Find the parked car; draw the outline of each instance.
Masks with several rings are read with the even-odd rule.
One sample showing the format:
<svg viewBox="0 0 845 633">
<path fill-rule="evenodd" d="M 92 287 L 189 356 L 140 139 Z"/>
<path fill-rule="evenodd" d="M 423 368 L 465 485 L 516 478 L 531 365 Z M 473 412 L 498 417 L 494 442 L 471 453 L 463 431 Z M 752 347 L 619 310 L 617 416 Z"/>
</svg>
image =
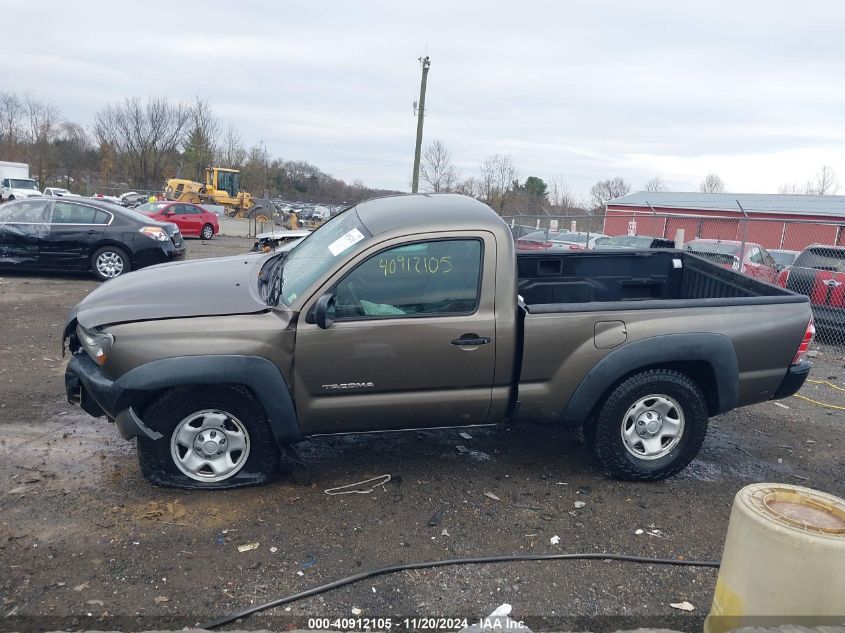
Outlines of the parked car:
<svg viewBox="0 0 845 633">
<path fill-rule="evenodd" d="M 92 200 L 93 199 L 99 200 L 117 205 L 122 204 L 119 197 L 97 193 L 91 196 Z"/>
<path fill-rule="evenodd" d="M 68 190 L 63 188 L 51 187 L 46 187 L 43 193 L 44 196 L 52 197 L 56 197 L 77 196 Z"/>
<path fill-rule="evenodd" d="M 517 240 L 532 233 L 538 232 L 535 227 L 526 225 L 514 225 L 510 227 L 514 240 Z"/>
<path fill-rule="evenodd" d="M 128 192 L 119 196 L 120 204 L 128 208 L 135 208 L 147 203 L 149 198 L 148 194 L 133 192 Z"/>
<path fill-rule="evenodd" d="M 252 252 L 266 252 L 275 251 L 280 247 L 288 244 L 292 242 L 298 243 L 310 234 L 312 230 L 294 230 L 276 229 L 270 232 L 261 233 L 256 236 L 256 240 L 252 248 Z"/>
<path fill-rule="evenodd" d="M 677 473 L 694 459 L 705 438 L 709 417 L 742 406 L 790 396 L 802 386 L 811 366 L 803 359 L 813 335 L 809 299 L 738 274 L 681 251 L 663 249 L 647 252 L 589 250 L 516 254 L 509 227 L 489 206 L 464 196 L 442 194 L 382 197 L 357 204 L 321 226 L 288 254 L 197 260 L 136 272 L 87 296 L 68 314 L 63 334 L 73 355 L 65 373 L 66 396 L 93 416 L 108 416 L 125 438 L 136 438 L 143 476 L 160 485 L 217 489 L 269 482 L 276 471 L 280 453 L 309 435 L 489 424 L 525 419 L 584 429 L 585 439 L 608 473 L 626 480 L 656 480 Z"/>
<path fill-rule="evenodd" d="M 792 265 L 800 253 L 800 251 L 779 249 L 772 249 L 768 251 L 775 261 L 779 269 L 781 270 Z"/>
<path fill-rule="evenodd" d="M 42 195 L 37 181 L 29 178 L 3 178 L 0 182 L 0 201 L 7 201 L 38 196 Z"/>
<path fill-rule="evenodd" d="M 783 270 L 778 277 L 778 284 L 785 288 L 808 296 L 811 302 L 815 323 L 821 335 L 837 335 L 845 338 L 845 246 L 811 245 L 800 253 L 791 267 Z"/>
<path fill-rule="evenodd" d="M 517 250 L 550 250 L 554 251 L 567 250 L 582 250 L 595 248 L 596 241 L 609 236 L 598 233 L 574 232 L 559 231 L 553 232 L 543 230 L 530 233 L 516 240 Z"/>
<path fill-rule="evenodd" d="M 200 206 L 195 204 L 169 201 L 149 203 L 136 207 L 136 211 L 157 220 L 172 222 L 177 225 L 184 236 L 199 237 L 208 241 L 219 233 L 219 224 L 217 216 Z"/>
<path fill-rule="evenodd" d="M 92 271 L 101 280 L 111 279 L 141 267 L 181 259 L 185 254 L 185 246 L 176 224 L 159 222 L 110 203 L 83 198 L 42 198 L 18 200 L 0 205 L 0 265 L 9 268 L 66 271 Z"/>
<path fill-rule="evenodd" d="M 671 248 L 675 247 L 674 241 L 666 238 L 639 235 L 635 236 L 621 235 L 622 236 L 604 237 L 598 238 L 595 242 L 594 248 L 623 249 L 648 249 Z"/>
<path fill-rule="evenodd" d="M 748 276 L 771 283 L 776 283 L 779 269 L 774 259 L 765 248 L 756 243 L 746 242 L 744 250 L 742 241 L 707 239 L 694 239 L 684 245 L 684 249 L 698 256 L 713 262 L 723 267 L 732 269 Z"/>
</svg>

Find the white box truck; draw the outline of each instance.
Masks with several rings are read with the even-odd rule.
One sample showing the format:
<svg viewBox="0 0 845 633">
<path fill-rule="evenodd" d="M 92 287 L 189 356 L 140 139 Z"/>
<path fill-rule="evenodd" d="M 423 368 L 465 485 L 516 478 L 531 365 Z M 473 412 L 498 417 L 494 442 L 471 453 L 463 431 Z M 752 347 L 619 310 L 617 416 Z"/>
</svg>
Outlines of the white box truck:
<svg viewBox="0 0 845 633">
<path fill-rule="evenodd" d="M 30 178 L 29 164 L 23 163 L 0 161 L 0 202 L 4 202 L 10 200 L 42 195 L 37 181 Z"/>
</svg>

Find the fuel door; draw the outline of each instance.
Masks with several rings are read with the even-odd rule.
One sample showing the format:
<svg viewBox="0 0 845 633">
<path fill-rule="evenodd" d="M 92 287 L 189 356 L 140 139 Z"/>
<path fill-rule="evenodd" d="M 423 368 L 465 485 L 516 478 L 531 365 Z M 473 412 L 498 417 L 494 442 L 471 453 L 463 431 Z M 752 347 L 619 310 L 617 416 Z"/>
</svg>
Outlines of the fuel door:
<svg viewBox="0 0 845 633">
<path fill-rule="evenodd" d="M 624 343 L 627 339 L 627 331 L 625 322 L 621 321 L 597 321 L 594 326 L 594 344 L 597 349 L 611 349 Z"/>
</svg>

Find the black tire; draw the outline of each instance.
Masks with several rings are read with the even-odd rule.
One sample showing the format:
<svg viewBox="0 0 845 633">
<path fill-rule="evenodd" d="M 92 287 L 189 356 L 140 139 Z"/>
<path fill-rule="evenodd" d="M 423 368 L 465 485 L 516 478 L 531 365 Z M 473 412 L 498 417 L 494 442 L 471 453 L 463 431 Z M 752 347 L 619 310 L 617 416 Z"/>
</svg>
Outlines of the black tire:
<svg viewBox="0 0 845 633">
<path fill-rule="evenodd" d="M 688 465 L 697 455 L 706 436 L 708 421 L 708 411 L 705 399 L 700 389 L 688 376 L 676 371 L 665 369 L 655 369 L 641 372 L 628 378 L 613 389 L 599 410 L 597 415 L 585 425 L 584 432 L 585 441 L 610 475 L 616 478 L 629 481 L 650 481 L 662 479 L 676 474 Z M 683 422 L 677 440 L 659 437 L 658 441 L 668 439 L 663 450 L 669 450 L 665 455 L 658 450 L 653 458 L 645 458 L 645 446 L 628 448 L 623 438 L 623 428 L 631 428 L 632 417 L 626 420 L 630 409 L 639 401 L 651 402 L 648 396 L 660 396 L 677 405 L 671 415 L 680 418 Z M 643 456 L 634 455 L 637 450 L 643 450 Z M 635 427 L 631 433 L 634 442 L 639 440 L 633 434 Z"/>
<path fill-rule="evenodd" d="M 115 246 L 107 245 L 96 250 L 91 257 L 91 269 L 95 276 L 101 281 L 106 281 L 127 273 L 131 271 L 131 260 L 124 250 Z M 104 267 L 100 262 L 101 258 L 108 258 L 109 261 L 116 262 L 121 262 L 113 267 Z M 119 272 L 110 275 L 109 270 L 116 270 L 119 265 Z"/>
<path fill-rule="evenodd" d="M 205 224 L 202 228 L 200 233 L 200 237 L 205 240 L 211 240 L 214 236 L 214 232 L 212 224 Z"/>
<path fill-rule="evenodd" d="M 7 201 L 11 201 L 15 200 L 15 196 L 14 195 L 10 195 L 8 199 L 7 197 Z"/>
<path fill-rule="evenodd" d="M 236 386 L 217 385 L 210 386 L 174 388 L 164 393 L 149 406 L 143 416 L 144 422 L 151 428 L 165 436 L 158 440 L 138 437 L 137 449 L 140 468 L 144 477 L 158 486 L 188 489 L 218 490 L 263 485 L 273 480 L 277 473 L 280 460 L 280 454 L 261 407 L 246 389 Z M 182 421 L 200 411 L 219 410 L 237 419 L 245 430 L 248 437 L 249 452 L 239 470 L 226 479 L 215 481 L 200 481 L 185 474 L 175 462 L 170 448 L 174 433 Z"/>
</svg>

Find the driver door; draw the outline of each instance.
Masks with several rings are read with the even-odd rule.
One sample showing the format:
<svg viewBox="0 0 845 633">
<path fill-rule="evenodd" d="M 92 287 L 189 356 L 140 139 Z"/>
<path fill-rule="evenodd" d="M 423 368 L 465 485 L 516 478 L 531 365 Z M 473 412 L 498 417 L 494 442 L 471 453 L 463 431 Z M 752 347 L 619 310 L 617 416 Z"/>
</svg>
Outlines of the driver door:
<svg viewBox="0 0 845 633">
<path fill-rule="evenodd" d="M 382 250 L 365 258 L 328 288 L 335 294 L 335 322 L 326 329 L 320 329 L 307 314 L 317 297 L 310 302 L 297 327 L 295 358 L 295 389 L 298 413 L 303 431 L 313 434 L 481 424 L 486 422 L 490 410 L 495 358 L 495 250 L 492 236 L 486 234 L 406 243 Z M 475 345 L 464 344 L 469 338 L 481 342 Z"/>
</svg>

